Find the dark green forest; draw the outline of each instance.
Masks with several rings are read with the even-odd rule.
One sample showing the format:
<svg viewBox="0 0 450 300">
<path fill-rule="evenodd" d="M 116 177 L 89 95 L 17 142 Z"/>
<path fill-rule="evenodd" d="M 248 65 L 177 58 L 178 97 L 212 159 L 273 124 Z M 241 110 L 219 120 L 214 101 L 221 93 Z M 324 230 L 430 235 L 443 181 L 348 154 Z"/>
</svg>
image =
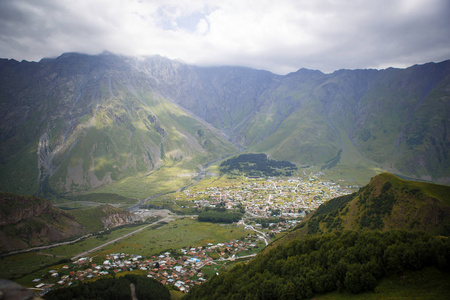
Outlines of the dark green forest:
<svg viewBox="0 0 450 300">
<path fill-rule="evenodd" d="M 297 228 L 303 227 L 308 224 L 307 230 L 308 234 L 313 234 L 324 233 L 320 228 L 320 222 L 327 222 L 327 228 L 334 229 L 342 230 L 343 228 L 341 219 L 337 217 L 339 211 L 343 209 L 345 205 L 353 199 L 358 193 L 354 193 L 352 194 L 346 195 L 335 198 L 328 201 L 324 204 L 318 207 L 318 209 L 314 212 L 312 217 L 309 219 L 308 223 L 303 222 L 298 225 Z"/>
<path fill-rule="evenodd" d="M 217 208 L 219 209 L 215 209 L 205 210 L 198 214 L 198 221 L 203 222 L 222 223 L 226 223 L 230 224 L 231 223 L 238 222 L 242 217 L 244 213 L 242 211 L 238 210 L 227 210 L 223 208 Z"/>
<path fill-rule="evenodd" d="M 108 300 L 114 300 L 131 299 L 131 293 L 130 284 L 134 283 L 137 299 L 152 299 L 159 300 L 170 299 L 170 294 L 167 288 L 157 281 L 146 276 L 128 275 L 121 277 L 112 277 L 99 279 L 95 281 L 83 283 L 75 286 L 53 290 L 52 290 L 43 297 L 49 300 L 87 299 Z"/>
<path fill-rule="evenodd" d="M 288 161 L 279 161 L 268 159 L 267 154 L 242 154 L 238 156 L 225 161 L 220 164 L 220 170 L 222 174 L 227 173 L 242 173 L 248 176 L 292 176 L 292 171 L 296 171 L 298 168 L 292 163 Z"/>
<path fill-rule="evenodd" d="M 396 231 L 381 232 L 377 231 L 345 231 L 328 234 L 306 236 L 302 239 L 297 239 L 273 249 L 263 255 L 259 255 L 248 264 L 240 264 L 226 273 L 215 276 L 201 286 L 195 288 L 187 295 L 185 299 L 307 299 L 316 294 L 321 294 L 337 290 L 350 292 L 355 294 L 374 290 L 379 280 L 384 277 L 401 273 L 406 270 L 419 270 L 425 267 L 433 266 L 443 270 L 450 270 L 450 241 L 447 237 L 432 236 L 426 233 L 418 232 Z"/>
</svg>

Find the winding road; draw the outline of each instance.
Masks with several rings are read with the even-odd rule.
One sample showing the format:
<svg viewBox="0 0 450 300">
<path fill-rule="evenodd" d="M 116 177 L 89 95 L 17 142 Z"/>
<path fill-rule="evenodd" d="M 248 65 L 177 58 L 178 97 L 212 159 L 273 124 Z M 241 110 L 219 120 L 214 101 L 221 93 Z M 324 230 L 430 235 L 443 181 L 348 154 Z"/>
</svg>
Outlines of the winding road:
<svg viewBox="0 0 450 300">
<path fill-rule="evenodd" d="M 242 222 L 245 227 L 250 229 L 258 233 L 259 233 L 260 239 L 261 237 L 264 241 L 266 246 L 269 244 L 268 239 L 267 241 L 266 235 L 265 233 L 256 229 L 251 225 L 249 225 L 245 224 L 244 219 L 242 219 Z"/>
</svg>

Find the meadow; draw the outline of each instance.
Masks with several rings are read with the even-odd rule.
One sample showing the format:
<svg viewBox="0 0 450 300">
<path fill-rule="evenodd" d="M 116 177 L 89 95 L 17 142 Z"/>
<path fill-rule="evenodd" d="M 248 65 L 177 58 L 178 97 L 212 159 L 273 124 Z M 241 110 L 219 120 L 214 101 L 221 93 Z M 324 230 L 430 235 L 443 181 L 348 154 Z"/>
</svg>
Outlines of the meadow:
<svg viewBox="0 0 450 300">
<path fill-rule="evenodd" d="M 199 222 L 195 219 L 187 217 L 173 221 L 163 226 L 147 229 L 135 234 L 131 237 L 122 240 L 116 244 L 108 246 L 98 253 L 100 256 L 111 253 L 115 253 L 138 254 L 144 256 L 149 256 L 161 253 L 171 249 L 176 250 L 186 247 L 204 246 L 209 243 L 217 243 L 230 241 L 232 239 L 240 239 L 254 232 L 248 230 L 244 230 L 243 226 L 238 226 L 234 224 L 227 225 L 215 224 L 204 222 Z"/>
</svg>

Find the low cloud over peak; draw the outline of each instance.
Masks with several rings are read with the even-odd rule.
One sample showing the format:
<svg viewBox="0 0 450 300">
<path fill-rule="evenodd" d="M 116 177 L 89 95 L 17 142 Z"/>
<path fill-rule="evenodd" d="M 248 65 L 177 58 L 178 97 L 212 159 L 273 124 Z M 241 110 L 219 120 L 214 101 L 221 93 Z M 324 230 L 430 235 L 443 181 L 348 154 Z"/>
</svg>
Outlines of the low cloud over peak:
<svg viewBox="0 0 450 300">
<path fill-rule="evenodd" d="M 318 0 L 312 1 L 211 1 L 201 0 L 188 2 L 183 1 L 93 0 L 70 1 L 32 0 L 0 1 L 0 56 L 4 58 L 39 60 L 44 57 L 56 56 L 64 52 L 79 52 L 94 54 L 107 50 L 115 53 L 129 55 L 145 55 L 158 54 L 198 65 L 238 65 L 269 70 L 275 73 L 283 74 L 305 67 L 329 72 L 343 68 L 383 68 L 388 66 L 401 67 L 432 61 L 440 61 L 450 58 L 450 3 L 445 0 L 411 0 L 339 1 Z"/>
</svg>

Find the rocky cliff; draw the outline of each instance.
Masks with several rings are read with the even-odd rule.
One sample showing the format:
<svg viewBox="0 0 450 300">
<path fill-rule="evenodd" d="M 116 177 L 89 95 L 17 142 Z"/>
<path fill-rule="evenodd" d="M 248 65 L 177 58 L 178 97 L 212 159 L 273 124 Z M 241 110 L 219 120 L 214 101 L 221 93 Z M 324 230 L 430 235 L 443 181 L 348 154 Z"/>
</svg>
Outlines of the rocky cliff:
<svg viewBox="0 0 450 300">
<path fill-rule="evenodd" d="M 118 209 L 110 205 L 105 205 L 100 208 L 103 213 L 103 217 L 102 215 L 101 220 L 105 229 L 110 229 L 119 226 L 133 223 L 138 221 L 142 221 L 141 217 L 132 213 L 128 211 Z"/>
</svg>

